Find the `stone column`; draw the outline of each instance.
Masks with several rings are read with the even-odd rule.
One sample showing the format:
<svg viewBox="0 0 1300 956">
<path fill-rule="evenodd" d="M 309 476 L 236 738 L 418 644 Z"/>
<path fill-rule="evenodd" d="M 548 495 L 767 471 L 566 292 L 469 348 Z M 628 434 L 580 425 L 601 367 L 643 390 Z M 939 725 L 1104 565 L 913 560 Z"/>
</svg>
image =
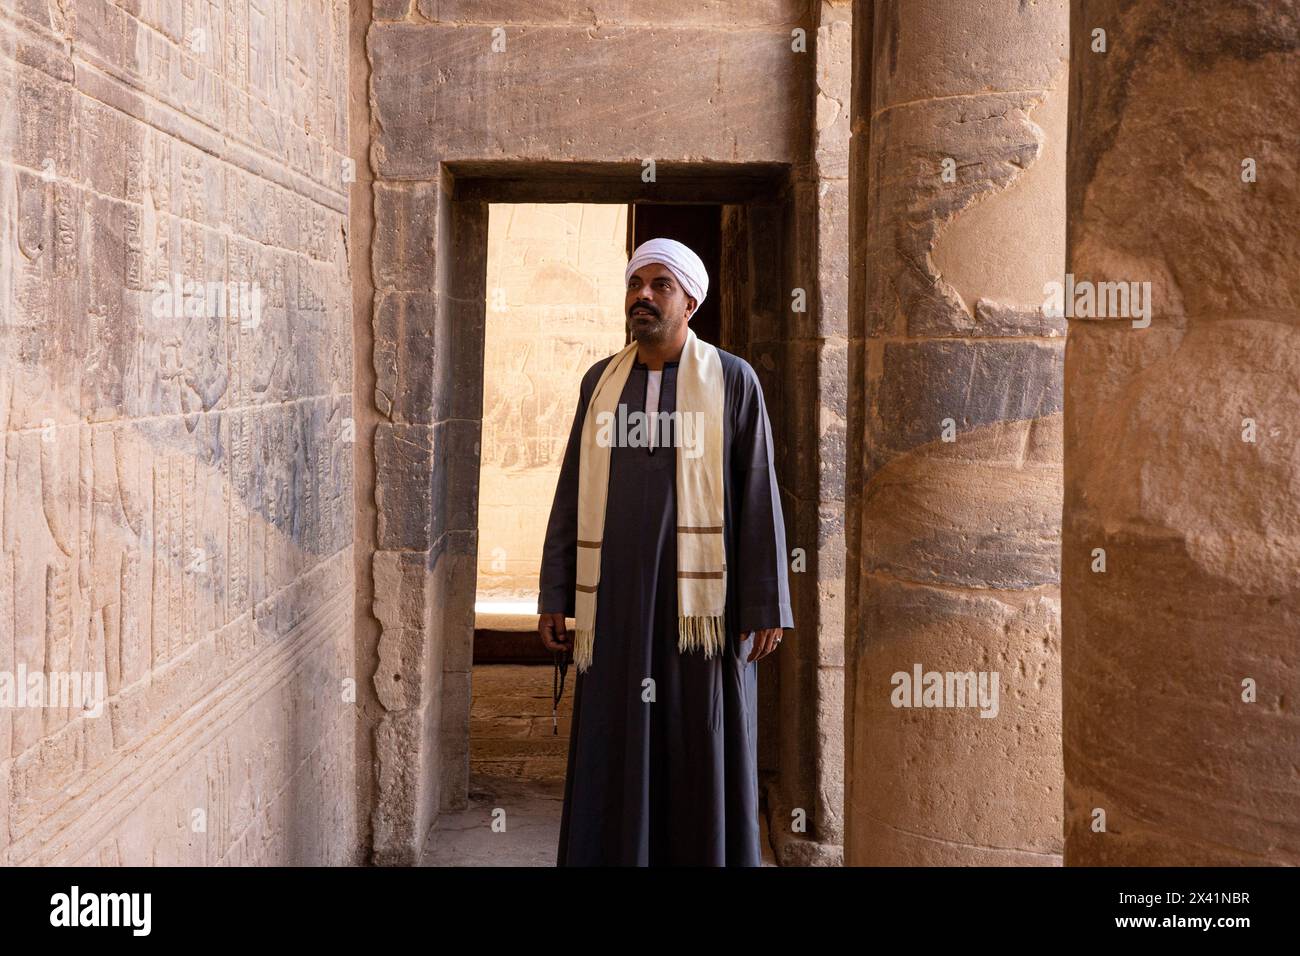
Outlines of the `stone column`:
<svg viewBox="0 0 1300 956">
<path fill-rule="evenodd" d="M 868 162 L 860 174 L 868 189 L 865 342 L 865 399 L 856 420 L 863 436 L 858 612 L 849 663 L 852 749 L 848 763 L 847 863 L 860 864 L 1059 864 L 1062 844 L 1058 596 L 1063 320 L 1043 315 L 1044 284 L 1060 278 L 1064 263 L 1064 148 L 1067 66 L 1066 2 L 879 0 L 874 4 Z M 939 691 L 911 695 L 916 670 L 921 689 L 934 686 L 929 673 L 967 675 L 985 699 L 965 700 L 966 680 L 943 678 Z"/>
<path fill-rule="evenodd" d="M 1079 291 L 1069 330 L 1063 566 L 1066 809 L 1066 859 L 1070 865 L 1300 864 L 1300 721 L 1295 714 L 1300 637 L 1300 224 L 1300 4 L 1292 0 L 1089 0 L 1073 6 L 1068 268 Z M 1090 285 L 1104 294 L 1090 304 L 1081 298 Z"/>
</svg>

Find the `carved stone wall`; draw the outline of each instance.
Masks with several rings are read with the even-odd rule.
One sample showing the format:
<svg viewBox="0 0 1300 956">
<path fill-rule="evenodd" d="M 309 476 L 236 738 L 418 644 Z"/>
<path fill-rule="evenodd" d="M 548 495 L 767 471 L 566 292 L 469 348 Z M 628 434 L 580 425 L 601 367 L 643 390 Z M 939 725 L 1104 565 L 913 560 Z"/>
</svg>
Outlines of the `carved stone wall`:
<svg viewBox="0 0 1300 956">
<path fill-rule="evenodd" d="M 625 204 L 524 203 L 491 205 L 489 215 L 482 432 L 479 491 L 477 596 L 482 600 L 524 602 L 535 613 L 545 531 L 584 373 L 594 362 L 623 348 L 625 339 L 623 271 L 627 263 L 626 242 L 628 208 Z"/>
<path fill-rule="evenodd" d="M 353 751 L 351 343 L 347 248 L 346 0 L 3 0 L 0 4 L 0 598 L 0 863 L 211 864 L 334 864 L 354 862 L 356 842 Z M 80 699 L 6 700 L 5 679 L 34 673 L 50 678 L 90 675 Z"/>
</svg>

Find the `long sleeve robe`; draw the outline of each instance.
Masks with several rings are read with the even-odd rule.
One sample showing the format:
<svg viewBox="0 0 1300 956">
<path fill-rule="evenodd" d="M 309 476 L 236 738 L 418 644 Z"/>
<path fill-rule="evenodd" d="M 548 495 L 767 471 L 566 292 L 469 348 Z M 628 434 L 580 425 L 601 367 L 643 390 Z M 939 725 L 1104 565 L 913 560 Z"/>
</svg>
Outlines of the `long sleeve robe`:
<svg viewBox="0 0 1300 956">
<path fill-rule="evenodd" d="M 677 651 L 676 447 L 612 447 L 592 667 L 577 675 L 557 865 L 760 865 L 757 772 L 757 664 L 745 662 L 754 642 L 748 633 L 771 627 L 792 628 L 784 524 L 775 474 L 772 435 L 760 384 L 750 364 L 719 349 L 724 379 L 725 540 L 727 572 L 727 651 L 708 660 L 702 653 Z M 595 364 L 584 377 L 547 530 L 540 580 L 539 612 L 574 614 L 580 437 L 591 392 L 610 357 Z M 620 398 L 629 413 L 645 410 L 648 368 L 636 361 Z M 664 367 L 658 411 L 675 410 L 677 362 Z M 645 678 L 654 680 L 654 702 L 643 700 Z"/>
</svg>

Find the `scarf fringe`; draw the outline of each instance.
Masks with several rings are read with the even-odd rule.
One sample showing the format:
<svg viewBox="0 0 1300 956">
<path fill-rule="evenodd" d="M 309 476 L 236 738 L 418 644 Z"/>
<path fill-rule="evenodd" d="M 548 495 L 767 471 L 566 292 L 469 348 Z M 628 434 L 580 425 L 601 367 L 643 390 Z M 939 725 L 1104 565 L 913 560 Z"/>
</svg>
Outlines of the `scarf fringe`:
<svg viewBox="0 0 1300 956">
<path fill-rule="evenodd" d="M 725 622 L 724 615 L 678 615 L 679 641 L 679 652 L 683 653 L 703 649 L 706 658 L 710 658 L 715 654 L 721 654 L 725 646 Z"/>
<path fill-rule="evenodd" d="M 580 673 L 585 672 L 591 665 L 593 657 L 594 641 L 594 629 L 577 629 L 574 650 L 574 660 Z"/>
<path fill-rule="evenodd" d="M 682 654 L 702 649 L 707 660 L 725 649 L 725 615 L 678 615 L 679 640 L 678 647 Z M 586 672 L 591 666 L 594 654 L 594 629 L 577 629 L 575 633 L 574 661 L 580 673 Z"/>
</svg>

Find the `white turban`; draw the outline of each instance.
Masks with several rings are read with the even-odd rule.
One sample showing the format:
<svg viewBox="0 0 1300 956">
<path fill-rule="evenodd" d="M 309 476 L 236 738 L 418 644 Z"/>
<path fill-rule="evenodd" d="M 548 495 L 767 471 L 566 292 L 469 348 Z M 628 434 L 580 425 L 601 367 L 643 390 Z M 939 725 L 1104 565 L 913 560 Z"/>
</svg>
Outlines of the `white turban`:
<svg viewBox="0 0 1300 956">
<path fill-rule="evenodd" d="M 709 279 L 704 264 L 697 254 L 684 244 L 668 238 L 656 238 L 648 241 L 637 247 L 630 259 L 625 272 L 625 287 L 636 270 L 649 263 L 659 263 L 667 267 L 676 277 L 688 295 L 696 300 L 696 310 L 704 299 L 708 289 Z"/>
</svg>

